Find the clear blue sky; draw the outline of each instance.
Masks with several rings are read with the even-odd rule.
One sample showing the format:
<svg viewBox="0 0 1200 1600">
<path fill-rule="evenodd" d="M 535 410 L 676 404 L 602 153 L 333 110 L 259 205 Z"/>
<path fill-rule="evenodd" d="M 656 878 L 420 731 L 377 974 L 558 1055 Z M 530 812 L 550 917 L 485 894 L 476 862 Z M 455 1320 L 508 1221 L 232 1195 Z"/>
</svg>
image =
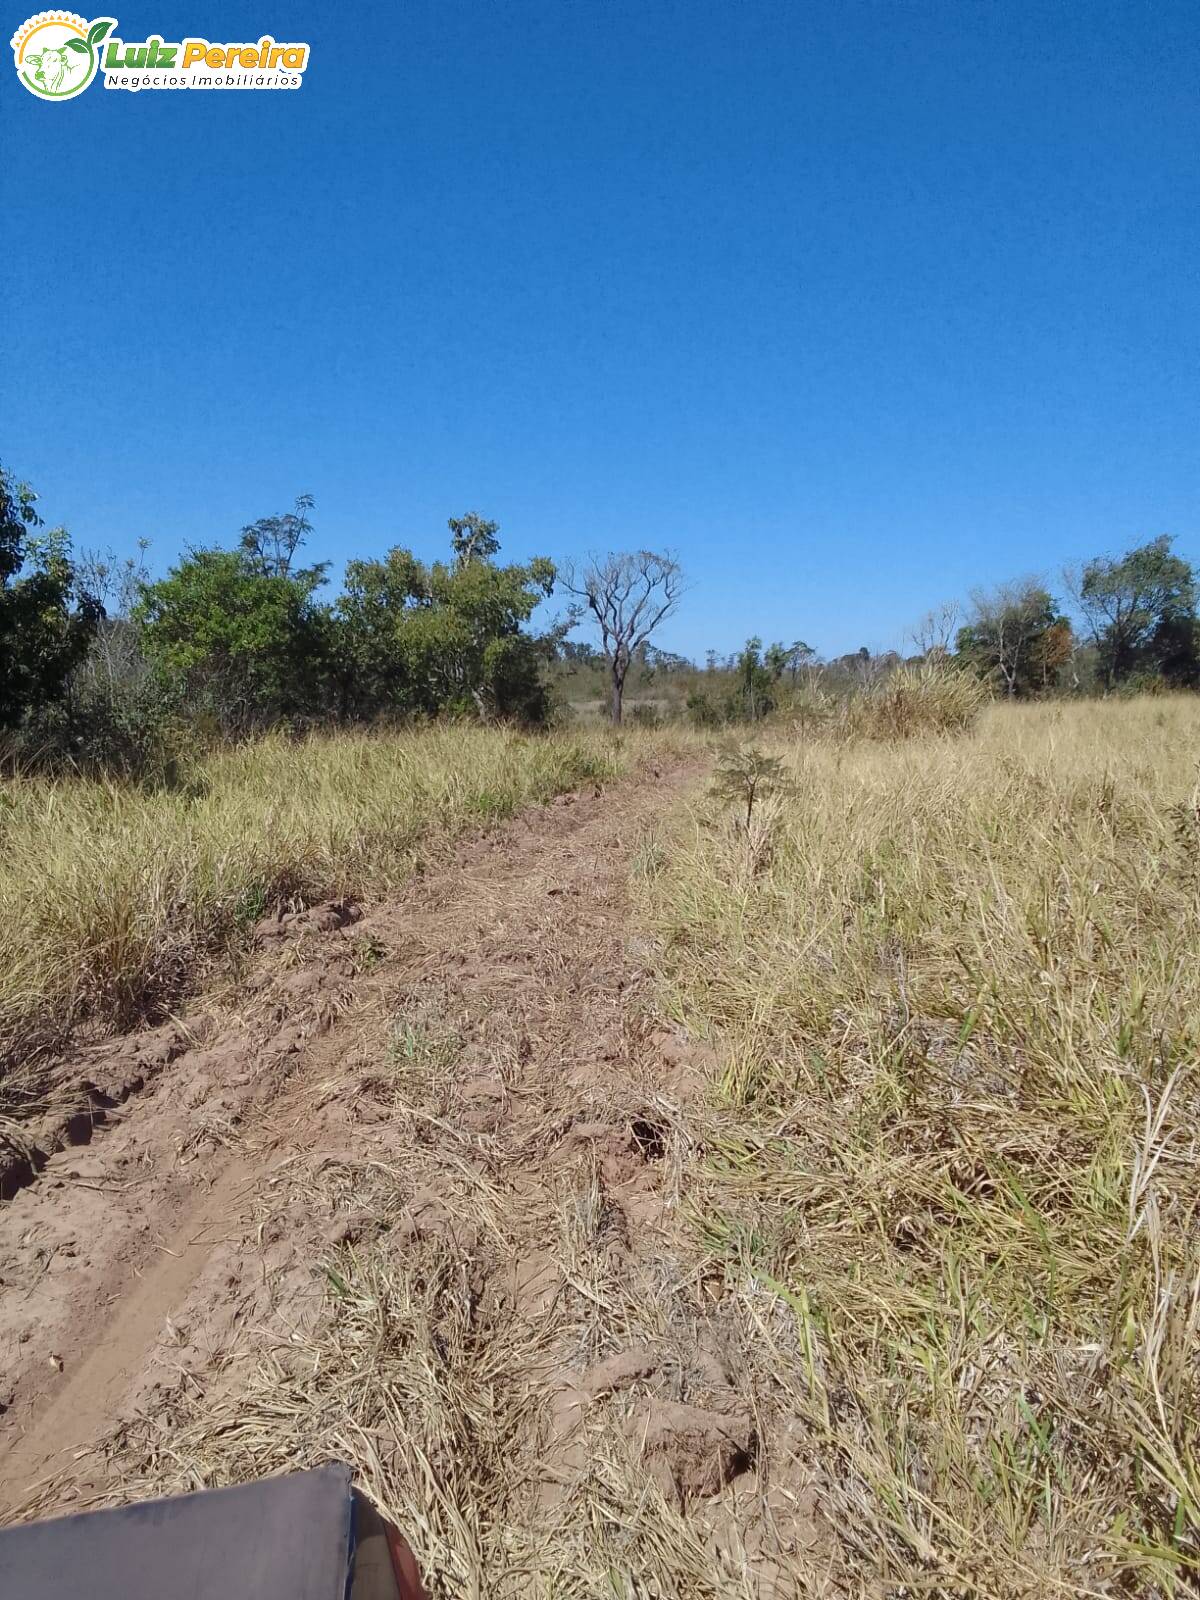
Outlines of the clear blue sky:
<svg viewBox="0 0 1200 1600">
<path fill-rule="evenodd" d="M 383 8 L 139 3 L 115 6 L 121 37 L 303 38 L 313 61 L 299 92 L 114 94 L 97 83 L 69 104 L 38 103 L 3 65 L 0 112 L 6 226 L 0 448 L 80 545 L 128 549 L 147 536 L 161 568 L 187 543 L 218 542 L 307 489 L 317 497 L 316 555 L 341 562 L 403 541 L 429 557 L 443 549 L 446 517 L 472 508 L 500 520 L 506 555 L 665 545 L 679 551 L 695 586 L 662 643 L 692 653 L 735 647 L 747 634 L 807 639 L 824 652 L 895 645 L 923 608 L 967 589 L 1171 531 L 1200 558 L 1200 210 L 1197 181 L 1200 9 L 1193 0 L 791 0 L 406 0 Z M 3 45 L 26 11 L 7 9 Z"/>
</svg>

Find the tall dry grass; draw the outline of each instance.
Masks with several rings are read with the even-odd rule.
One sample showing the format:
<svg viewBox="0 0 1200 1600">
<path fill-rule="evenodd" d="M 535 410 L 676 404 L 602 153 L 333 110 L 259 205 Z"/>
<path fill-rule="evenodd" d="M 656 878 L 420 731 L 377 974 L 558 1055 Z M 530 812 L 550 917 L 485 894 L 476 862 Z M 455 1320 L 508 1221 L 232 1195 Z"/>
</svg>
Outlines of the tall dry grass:
<svg viewBox="0 0 1200 1600">
<path fill-rule="evenodd" d="M 815 684 L 791 696 L 776 721 L 791 728 L 793 735 L 807 740 L 815 736 L 845 741 L 867 739 L 888 742 L 934 735 L 958 736 L 974 726 L 992 697 L 989 687 L 975 675 L 933 660 L 913 665 L 903 665 L 872 682 L 843 695 L 832 694 Z"/>
<path fill-rule="evenodd" d="M 456 834 L 588 780 L 609 780 L 623 765 L 621 749 L 602 737 L 540 737 L 462 726 L 387 736 L 340 734 L 297 743 L 274 737 L 199 760 L 182 790 L 155 793 L 89 780 L 18 779 L 0 784 L 0 1063 L 7 1064 L 9 1096 L 22 1082 L 12 1069 L 39 1052 L 62 1044 L 82 1022 L 123 1028 L 180 999 L 207 963 L 239 948 L 259 918 L 277 904 L 385 895 L 409 876 L 420 856 Z"/>
<path fill-rule="evenodd" d="M 757 1356 L 781 1412 L 802 1419 L 833 1542 L 811 1574 L 812 1592 L 983 1596 L 1193 1593 L 1200 1576 L 1200 1172 L 1197 1130 L 1200 1107 L 1200 703 L 1172 700 L 988 708 L 974 736 L 890 744 L 781 744 L 794 787 L 757 810 L 750 828 L 706 801 L 680 826 L 646 882 L 674 1007 L 718 1043 L 725 1067 L 707 1130 L 708 1156 L 690 1177 L 697 1244 L 758 1333 Z"/>
</svg>

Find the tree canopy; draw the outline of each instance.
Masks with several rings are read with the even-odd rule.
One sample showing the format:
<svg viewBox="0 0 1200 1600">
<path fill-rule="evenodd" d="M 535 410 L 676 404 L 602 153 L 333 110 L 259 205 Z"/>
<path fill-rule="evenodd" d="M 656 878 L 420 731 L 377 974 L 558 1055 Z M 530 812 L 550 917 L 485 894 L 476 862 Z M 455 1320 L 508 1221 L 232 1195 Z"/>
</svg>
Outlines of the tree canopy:
<svg viewBox="0 0 1200 1600">
<path fill-rule="evenodd" d="M 1172 551 L 1172 539 L 1165 534 L 1116 558 L 1098 557 L 1084 564 L 1077 588 L 1080 607 L 1095 642 L 1105 683 L 1111 687 L 1140 672 L 1158 675 L 1174 685 L 1194 685 L 1199 675 L 1197 644 L 1196 589 L 1192 565 Z"/>
<path fill-rule="evenodd" d="M 144 541 L 137 557 L 73 556 L 65 529 L 44 529 L 32 490 L 0 469 L 0 725 L 7 759 L 64 760 L 137 776 L 197 731 L 234 735 L 276 726 L 447 716 L 538 725 L 550 718 L 554 693 L 606 692 L 613 722 L 621 722 L 627 682 L 643 697 L 632 714 L 646 722 L 673 708 L 711 726 L 752 722 L 772 713 L 825 714 L 834 699 L 865 691 L 903 664 L 896 651 L 861 649 L 821 662 L 803 638 L 767 643 L 755 636 L 733 653 L 707 652 L 707 670 L 654 642 L 657 631 L 677 608 L 686 584 L 679 562 L 669 552 L 617 551 L 566 569 L 563 586 L 576 602 L 563 622 L 537 627 L 537 613 L 560 580 L 549 558 L 502 563 L 499 524 L 472 510 L 447 520 L 448 551 L 432 562 L 399 544 L 382 555 L 350 560 L 336 589 L 328 562 L 305 559 L 314 531 L 315 499 L 299 494 L 290 509 L 247 522 L 228 541 L 186 550 L 162 578 L 149 580 Z M 919 657 L 987 678 L 1007 697 L 1200 685 L 1200 629 L 1194 568 L 1164 535 L 1114 556 L 1096 556 L 1065 578 L 1074 604 L 1064 608 L 1042 579 L 1033 576 L 972 593 L 966 615 L 951 601 L 927 613 L 911 632 Z M 596 626 L 592 640 L 566 636 L 586 620 Z"/>
<path fill-rule="evenodd" d="M 548 705 L 540 670 L 549 644 L 522 631 L 540 602 L 552 591 L 556 575 L 552 562 L 537 557 L 527 565 L 497 566 L 490 558 L 500 547 L 491 533 L 490 544 L 456 547 L 455 563 L 424 565 L 408 550 L 396 547 L 383 559 L 350 562 L 336 617 L 359 711 L 386 710 L 477 714 L 485 719 L 543 720 Z"/>
<path fill-rule="evenodd" d="M 496 524 L 472 514 L 449 521 L 454 560 L 425 565 L 409 550 L 396 546 L 384 558 L 349 561 L 342 594 L 332 605 L 317 598 L 328 572 L 325 563 L 299 568 L 295 558 L 311 530 L 312 497 L 300 496 L 294 512 L 259 520 L 243 529 L 237 549 L 195 549 L 162 580 L 145 586 L 139 609 L 148 653 L 164 671 L 181 677 L 195 703 L 205 703 L 223 722 L 238 727 L 330 714 L 358 717 L 444 713 L 533 722 L 543 720 L 549 704 L 540 669 L 547 644 L 524 630 L 537 606 L 554 588 L 555 567 L 543 557 L 522 565 L 499 566 L 492 558 L 500 550 Z"/>
<path fill-rule="evenodd" d="M 987 591 L 978 590 L 973 593 L 971 618 L 957 635 L 957 655 L 984 675 L 996 677 L 1009 697 L 1024 694 L 1046 686 L 1047 675 L 1058 655 L 1047 643 L 1052 633 L 1059 644 L 1069 633 L 1069 626 L 1048 590 L 1036 579 L 1028 578 Z"/>
<path fill-rule="evenodd" d="M 36 496 L 28 486 L 17 482 L 0 466 L 0 728 L 16 728 L 38 711 L 62 698 L 69 677 L 86 656 L 104 609 L 78 585 L 66 533 L 60 528 L 41 533 L 42 522 L 35 508 Z"/>
<path fill-rule="evenodd" d="M 231 728 L 251 728 L 314 710 L 327 650 L 325 615 L 314 596 L 319 579 L 311 572 L 294 576 L 264 570 L 246 549 L 193 551 L 162 580 L 146 586 L 138 611 L 147 655 L 165 671 L 179 676 L 189 697 Z"/>
</svg>

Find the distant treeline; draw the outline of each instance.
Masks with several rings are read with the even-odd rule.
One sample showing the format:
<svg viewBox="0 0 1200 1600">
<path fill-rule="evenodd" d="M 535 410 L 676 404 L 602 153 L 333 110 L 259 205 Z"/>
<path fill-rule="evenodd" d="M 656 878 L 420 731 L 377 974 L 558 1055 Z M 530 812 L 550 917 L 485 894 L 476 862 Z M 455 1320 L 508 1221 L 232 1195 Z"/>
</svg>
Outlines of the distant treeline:
<svg viewBox="0 0 1200 1600">
<path fill-rule="evenodd" d="M 543 632 L 530 627 L 534 612 L 560 579 L 549 558 L 501 565 L 497 524 L 472 513 L 448 521 L 448 558 L 427 565 L 406 548 L 347 563 L 337 597 L 327 600 L 328 563 L 305 565 L 300 557 L 311 531 L 312 498 L 301 495 L 292 510 L 245 525 L 232 546 L 189 549 L 161 580 L 148 579 L 144 554 L 123 560 L 73 553 L 64 529 L 44 530 L 32 490 L 0 470 L 0 725 L 9 759 L 142 774 L 163 768 L 198 739 L 238 737 L 267 728 L 453 716 L 540 726 L 565 704 L 603 700 L 617 718 L 627 688 L 635 718 L 685 714 L 701 726 L 756 720 L 808 695 L 867 687 L 905 660 L 937 661 L 978 676 L 1013 697 L 1199 685 L 1200 647 L 1193 568 L 1163 536 L 1116 558 L 1097 557 L 1064 579 L 1070 602 L 1064 605 L 1037 579 L 1025 579 L 931 611 L 913 630 L 914 656 L 857 652 L 823 662 L 805 641 L 765 644 L 756 637 L 730 657 L 709 653 L 703 666 L 655 646 L 647 634 L 675 606 L 683 577 L 676 562 L 644 552 L 606 559 L 582 574 L 566 573 L 566 593 L 584 601 Z M 607 649 L 568 637 L 581 620 L 597 621 Z"/>
<path fill-rule="evenodd" d="M 449 558 L 427 565 L 401 546 L 379 559 L 349 561 L 337 599 L 322 600 L 327 564 L 304 565 L 299 557 L 311 529 L 312 499 L 301 495 L 291 511 L 246 525 L 233 548 L 189 549 L 163 580 L 149 581 L 143 559 L 73 556 L 64 530 L 43 531 L 32 490 L 0 472 L 0 729 L 7 733 L 9 758 L 138 772 L 163 764 L 193 737 L 235 737 L 273 727 L 448 715 L 527 724 L 545 723 L 551 710 L 545 668 L 556 650 L 558 634 L 530 632 L 530 617 L 555 586 L 555 566 L 542 557 L 521 565 L 499 565 L 497 525 L 473 514 L 449 520 Z"/>
<path fill-rule="evenodd" d="M 692 720 L 704 726 L 757 720 L 817 692 L 835 695 L 869 687 L 901 665 L 932 661 L 975 674 L 1004 696 L 1016 698 L 1190 689 L 1200 687 L 1200 632 L 1194 570 L 1164 535 L 1115 558 L 1097 557 L 1062 576 L 1067 602 L 1059 601 L 1039 579 L 1028 578 L 973 593 L 965 607 L 950 601 L 928 612 L 911 630 L 912 652 L 873 653 L 867 647 L 823 661 L 805 641 L 766 643 L 753 636 L 740 651 L 725 655 L 709 650 L 703 666 L 652 646 L 643 647 L 629 682 L 635 714 L 658 715 L 682 702 Z M 605 656 L 591 645 L 564 639 L 558 648 L 558 670 L 574 699 L 590 674 L 599 684 L 605 671 Z"/>
</svg>

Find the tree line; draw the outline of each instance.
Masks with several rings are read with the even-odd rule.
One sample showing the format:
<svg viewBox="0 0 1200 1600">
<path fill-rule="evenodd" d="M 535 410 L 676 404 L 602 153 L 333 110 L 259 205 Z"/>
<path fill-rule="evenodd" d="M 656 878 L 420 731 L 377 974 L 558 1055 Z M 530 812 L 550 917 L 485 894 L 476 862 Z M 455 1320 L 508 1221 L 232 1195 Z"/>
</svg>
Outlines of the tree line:
<svg viewBox="0 0 1200 1600">
<path fill-rule="evenodd" d="M 1098 556 L 1062 574 L 1068 601 L 1065 605 L 1037 578 L 1027 578 L 986 591 L 973 591 L 967 613 L 959 620 L 952 604 L 927 615 L 913 632 L 922 653 L 951 654 L 945 635 L 949 624 L 959 623 L 953 635 L 953 658 L 993 679 L 1005 695 L 1018 698 L 1066 689 L 1076 692 L 1111 691 L 1126 688 L 1196 688 L 1200 683 L 1200 635 L 1195 574 L 1191 563 L 1174 551 L 1172 539 L 1164 534 L 1117 557 Z"/>
<path fill-rule="evenodd" d="M 544 666 L 555 650 L 556 631 L 532 632 L 529 619 L 556 584 L 555 566 L 547 558 L 502 565 L 496 524 L 473 513 L 450 519 L 448 557 L 427 564 L 399 545 L 380 559 L 350 560 L 337 599 L 322 599 L 329 564 L 305 564 L 302 552 L 311 530 L 312 497 L 299 496 L 292 510 L 245 525 L 233 546 L 189 549 L 161 580 L 149 579 L 142 555 L 119 562 L 90 555 L 73 558 L 64 530 L 44 530 L 32 490 L 0 471 L 0 725 L 24 757 L 73 757 L 88 764 L 135 766 L 169 744 L 184 724 L 231 737 L 276 726 L 446 715 L 539 724 L 550 712 Z"/>
<path fill-rule="evenodd" d="M 144 545 L 137 558 L 74 557 L 65 530 L 44 528 L 32 490 L 0 469 L 0 729 L 20 756 L 134 770 L 155 762 L 188 729 L 233 738 L 266 728 L 451 715 L 537 726 L 549 720 L 555 678 L 589 669 L 604 681 L 608 716 L 620 724 L 628 684 L 664 680 L 686 684 L 686 711 L 701 726 L 759 719 L 818 683 L 825 689 L 870 681 L 905 658 L 862 650 L 824 662 L 804 640 L 768 643 L 754 637 L 730 657 L 708 652 L 704 668 L 655 645 L 652 637 L 681 602 L 686 579 L 674 555 L 643 550 L 599 557 L 559 569 L 548 557 L 502 564 L 497 524 L 473 513 L 449 519 L 446 559 L 427 563 L 401 545 L 379 558 L 349 560 L 336 598 L 325 598 L 330 564 L 305 562 L 303 553 L 312 531 L 312 496 L 300 495 L 291 510 L 246 524 L 231 545 L 188 549 L 162 579 L 147 576 Z M 965 609 L 951 602 L 928 613 L 913 630 L 915 658 L 978 674 L 1008 697 L 1200 685 L 1200 643 L 1194 570 L 1165 536 L 1064 574 L 1065 604 L 1033 577 L 972 594 Z M 569 602 L 564 616 L 539 631 L 533 613 L 557 588 Z M 568 637 L 581 622 L 593 626 L 595 644 Z"/>
<path fill-rule="evenodd" d="M 313 497 L 301 494 L 291 510 L 244 525 L 233 544 L 188 549 L 162 579 L 149 578 L 143 545 L 132 559 L 73 554 L 64 529 L 44 530 L 33 491 L 0 468 L 0 729 L 19 758 L 134 769 L 154 763 L 186 729 L 232 738 L 268 728 L 448 716 L 535 726 L 548 722 L 552 708 L 547 666 L 565 648 L 566 636 L 585 616 L 599 629 L 610 682 L 610 715 L 620 722 L 626 675 L 682 593 L 682 573 L 673 558 L 644 551 L 595 559 L 560 571 L 546 556 L 508 565 L 499 560 L 498 524 L 472 512 L 449 520 L 447 558 L 427 563 L 401 545 L 379 558 L 349 560 L 336 598 L 325 598 L 330 564 L 304 560 L 312 530 Z M 531 619 L 557 585 L 569 596 L 566 616 L 538 631 Z"/>
<path fill-rule="evenodd" d="M 967 605 L 952 601 L 930 610 L 911 630 L 912 653 L 861 649 L 825 660 L 804 640 L 769 642 L 755 636 L 731 654 L 707 651 L 702 665 L 644 642 L 631 662 L 636 718 L 650 721 L 679 711 L 697 725 L 713 727 L 753 721 L 794 706 L 802 710 L 811 694 L 851 695 L 903 665 L 930 662 L 977 675 L 999 695 L 1014 698 L 1200 688 L 1200 626 L 1197 622 L 1195 575 L 1190 563 L 1174 551 L 1170 537 L 1160 537 L 1115 557 L 1100 556 L 1062 574 L 1063 600 L 1059 601 L 1041 579 L 1028 578 L 971 593 Z M 563 639 L 556 650 L 556 676 L 567 686 L 598 682 L 609 670 L 605 652 L 592 642 Z"/>
</svg>

